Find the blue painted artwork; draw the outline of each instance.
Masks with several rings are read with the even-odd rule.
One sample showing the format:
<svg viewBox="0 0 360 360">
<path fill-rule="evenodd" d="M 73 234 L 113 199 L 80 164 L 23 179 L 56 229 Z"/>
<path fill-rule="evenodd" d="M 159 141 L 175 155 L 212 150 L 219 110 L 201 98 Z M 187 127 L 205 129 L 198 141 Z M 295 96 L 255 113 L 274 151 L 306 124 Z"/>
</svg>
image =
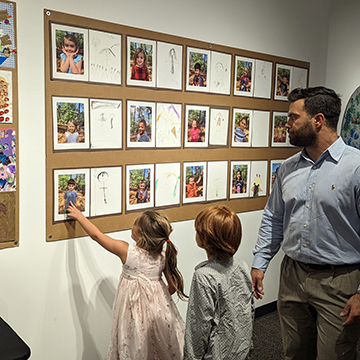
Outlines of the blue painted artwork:
<svg viewBox="0 0 360 360">
<path fill-rule="evenodd" d="M 345 143 L 356 148 L 360 149 L 360 87 L 358 87 L 351 96 L 345 109 L 343 122 L 341 130 L 341 136 Z"/>
</svg>

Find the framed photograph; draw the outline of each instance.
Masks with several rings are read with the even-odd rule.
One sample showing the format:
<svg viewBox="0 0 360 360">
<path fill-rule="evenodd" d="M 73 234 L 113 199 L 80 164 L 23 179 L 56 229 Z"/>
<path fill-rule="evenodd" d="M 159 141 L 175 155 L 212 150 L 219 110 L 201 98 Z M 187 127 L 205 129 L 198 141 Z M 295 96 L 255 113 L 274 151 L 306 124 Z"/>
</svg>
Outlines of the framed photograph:
<svg viewBox="0 0 360 360">
<path fill-rule="evenodd" d="M 121 69 L 122 39 L 121 35 L 105 32 L 93 30 L 89 30 L 89 61 L 90 67 L 89 80 L 92 82 L 121 85 Z"/>
<path fill-rule="evenodd" d="M 188 47 L 187 50 L 187 73 L 186 90 L 195 91 L 208 92 L 210 87 L 208 79 L 210 66 L 210 51 Z"/>
<path fill-rule="evenodd" d="M 208 147 L 208 139 L 209 107 L 205 106 L 186 105 L 185 127 L 184 144 L 185 147 Z"/>
<path fill-rule="evenodd" d="M 57 221 L 70 219 L 67 215 L 66 209 L 71 202 L 82 212 L 84 216 L 89 216 L 89 192 L 90 187 L 89 178 L 89 169 L 63 169 L 61 170 L 54 170 L 54 221 Z"/>
<path fill-rule="evenodd" d="M 174 44 L 166 43 L 158 41 L 157 44 L 157 88 L 166 88 L 174 90 L 182 90 L 182 72 L 183 46 Z"/>
<path fill-rule="evenodd" d="M 154 164 L 146 164 L 144 165 L 130 165 L 126 166 L 126 211 L 137 210 L 146 208 L 150 208 L 154 206 Z"/>
<path fill-rule="evenodd" d="M 207 201 L 211 201 L 222 200 L 227 199 L 228 169 L 228 161 L 211 161 L 207 163 L 207 176 L 208 180 L 207 185 Z"/>
<path fill-rule="evenodd" d="M 12 72 L 8 71 L 0 70 L 0 123 L 13 123 L 13 113 L 12 109 L 13 103 L 13 99 L 12 90 L 13 92 L 12 83 Z"/>
<path fill-rule="evenodd" d="M 88 30 L 86 29 L 51 23 L 51 31 L 52 67 L 52 77 L 55 79 L 75 80 L 82 81 L 87 81 L 89 72 L 88 65 Z"/>
<path fill-rule="evenodd" d="M 254 110 L 253 113 L 252 120 L 253 124 L 252 129 L 252 138 L 251 147 L 268 147 L 269 145 L 270 118 L 270 111 L 260 111 Z"/>
<path fill-rule="evenodd" d="M 180 191 L 181 187 L 180 178 L 180 163 L 163 163 L 159 164 L 155 164 L 155 207 L 165 206 L 180 205 Z"/>
<path fill-rule="evenodd" d="M 268 165 L 268 161 L 252 161 L 251 164 L 251 171 L 249 187 L 250 189 L 250 197 L 255 197 L 266 196 L 267 194 L 267 183 Z"/>
<path fill-rule="evenodd" d="M 16 138 L 15 129 L 9 128 L 0 128 L 0 193 L 16 191 L 17 175 L 16 158 L 17 160 L 16 151 Z M 1 214 L 1 208 L 0 211 Z"/>
<path fill-rule="evenodd" d="M 190 203 L 202 201 L 205 201 L 206 191 L 206 162 L 183 162 L 183 203 Z"/>
<path fill-rule="evenodd" d="M 250 161 L 231 161 L 230 185 L 230 199 L 248 197 L 250 192 L 249 190 L 250 172 Z"/>
<path fill-rule="evenodd" d="M 272 134 L 272 142 L 271 146 L 276 147 L 281 147 L 288 146 L 289 144 L 288 133 L 285 126 L 288 120 L 288 117 L 286 112 L 273 112 Z"/>
<path fill-rule="evenodd" d="M 304 68 L 293 67 L 292 81 L 292 85 L 291 86 L 290 91 L 296 88 L 305 88 L 309 85 L 307 84 L 308 76 L 308 70 Z"/>
<path fill-rule="evenodd" d="M 254 88 L 253 83 L 255 73 L 254 69 L 255 65 L 255 61 L 254 59 L 237 56 L 235 56 L 235 70 L 234 75 L 235 73 L 234 84 L 234 95 L 245 96 L 252 97 Z"/>
<path fill-rule="evenodd" d="M 271 172 L 269 187 L 269 192 L 270 194 L 272 190 L 276 179 L 278 169 L 280 166 L 285 160 L 284 159 L 281 159 L 277 160 L 271 160 L 270 167 L 270 174 Z"/>
<path fill-rule="evenodd" d="M 273 67 L 273 63 L 266 61 L 257 59 L 255 62 L 254 93 L 254 97 L 270 99 L 271 97 L 272 77 Z"/>
<path fill-rule="evenodd" d="M 131 37 L 127 37 L 127 85 L 143 86 L 148 87 L 155 87 L 156 75 L 156 41 Z"/>
<path fill-rule="evenodd" d="M 149 102 L 127 101 L 127 148 L 140 147 L 155 147 L 155 121 L 154 123 L 155 115 L 155 103 Z"/>
<path fill-rule="evenodd" d="M 280 64 L 276 64 L 275 88 L 274 99 L 276 100 L 280 100 L 287 101 L 287 97 L 289 93 L 292 88 L 292 69 L 294 69 L 290 66 Z"/>
<path fill-rule="evenodd" d="M 164 103 L 157 103 L 156 132 L 156 147 L 163 148 L 169 147 L 170 148 L 181 148 L 182 110 L 182 104 Z"/>
<path fill-rule="evenodd" d="M 210 88 L 210 92 L 214 93 L 230 95 L 231 68 L 231 55 L 229 54 L 222 53 L 211 51 L 211 55 Z"/>
<path fill-rule="evenodd" d="M 232 139 L 232 147 L 250 147 L 252 139 L 252 118 L 253 110 L 248 110 L 238 109 L 234 108 L 233 111 Z"/>
<path fill-rule="evenodd" d="M 210 126 L 209 141 L 209 145 L 213 145 L 226 146 L 228 145 L 228 139 L 229 117 L 229 109 L 217 108 L 210 108 Z"/>
<path fill-rule="evenodd" d="M 90 143 L 92 149 L 122 149 L 122 100 L 116 100 L 90 99 L 90 131 L 91 129 Z"/>
<path fill-rule="evenodd" d="M 104 167 L 100 168 L 91 168 L 91 216 L 96 216 L 121 213 L 122 209 L 121 207 L 122 199 L 122 167 Z"/>
<path fill-rule="evenodd" d="M 89 149 L 89 121 L 88 98 L 60 97 L 52 97 L 53 109 L 52 108 L 53 118 L 53 136 L 54 150 L 77 149 Z"/>
</svg>

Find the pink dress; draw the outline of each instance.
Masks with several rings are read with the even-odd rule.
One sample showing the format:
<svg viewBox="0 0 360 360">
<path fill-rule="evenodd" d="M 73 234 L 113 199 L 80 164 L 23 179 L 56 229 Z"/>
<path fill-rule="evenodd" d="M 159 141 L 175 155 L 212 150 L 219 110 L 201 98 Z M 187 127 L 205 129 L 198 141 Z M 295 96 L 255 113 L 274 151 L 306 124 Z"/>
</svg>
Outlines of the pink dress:
<svg viewBox="0 0 360 360">
<path fill-rule="evenodd" d="M 126 263 L 124 263 L 114 303 L 111 341 L 106 360 L 155 360 L 182 359 L 184 342 L 184 323 L 161 276 L 165 266 L 165 256 L 164 251 L 156 260 L 146 251 L 134 245 L 129 245 Z"/>
</svg>

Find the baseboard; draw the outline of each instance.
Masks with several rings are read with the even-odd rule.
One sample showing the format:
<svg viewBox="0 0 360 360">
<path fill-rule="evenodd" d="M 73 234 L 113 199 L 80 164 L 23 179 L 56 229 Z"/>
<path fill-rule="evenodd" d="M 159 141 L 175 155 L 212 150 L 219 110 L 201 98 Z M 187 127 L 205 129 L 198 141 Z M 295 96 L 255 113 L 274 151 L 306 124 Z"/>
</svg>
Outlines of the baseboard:
<svg viewBox="0 0 360 360">
<path fill-rule="evenodd" d="M 277 311 L 277 301 L 273 301 L 273 302 L 267 304 L 256 308 L 255 311 L 255 319 L 256 319 L 271 313 Z"/>
</svg>

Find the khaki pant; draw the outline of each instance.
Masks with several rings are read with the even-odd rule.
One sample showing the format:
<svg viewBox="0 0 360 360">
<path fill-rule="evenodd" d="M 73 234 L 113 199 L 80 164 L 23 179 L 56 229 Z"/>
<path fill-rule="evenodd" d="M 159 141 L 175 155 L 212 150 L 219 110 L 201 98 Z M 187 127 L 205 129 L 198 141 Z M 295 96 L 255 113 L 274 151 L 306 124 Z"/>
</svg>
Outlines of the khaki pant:
<svg viewBox="0 0 360 360">
<path fill-rule="evenodd" d="M 360 333 L 360 323 L 346 328 L 341 325 L 346 319 L 339 316 L 349 298 L 356 292 L 360 281 L 360 272 L 359 265 L 323 270 L 317 270 L 311 269 L 304 264 L 295 261 L 285 255 L 281 267 L 280 282 L 278 304 L 285 355 L 285 360 L 352 360 L 356 359 L 356 348 Z"/>
</svg>

